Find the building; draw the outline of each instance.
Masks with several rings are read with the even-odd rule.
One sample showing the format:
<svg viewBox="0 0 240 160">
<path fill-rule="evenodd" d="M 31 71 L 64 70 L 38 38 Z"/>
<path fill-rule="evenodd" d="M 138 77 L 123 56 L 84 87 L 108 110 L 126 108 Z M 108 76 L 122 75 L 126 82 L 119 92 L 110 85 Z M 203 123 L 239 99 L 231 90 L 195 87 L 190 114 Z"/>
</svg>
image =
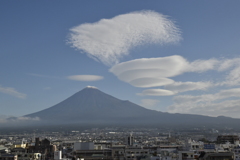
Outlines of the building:
<svg viewBox="0 0 240 160">
<path fill-rule="evenodd" d="M 134 137 L 133 139 L 132 132 L 126 139 L 126 145 L 131 146 L 132 146 L 134 142 Z"/>
<path fill-rule="evenodd" d="M 103 160 L 101 159 L 108 160 L 112 160 L 112 150 L 108 149 L 104 149 L 106 150 L 77 150 L 73 152 L 73 159 L 77 159 L 80 158 L 78 159 L 91 160 Z"/>
<path fill-rule="evenodd" d="M 234 153 L 230 152 L 223 152 L 219 153 L 202 153 L 204 154 L 200 155 L 199 160 L 234 160 L 235 156 L 234 158 Z"/>
<path fill-rule="evenodd" d="M 134 160 L 138 158 L 139 157 L 146 156 L 150 154 L 149 151 L 149 149 L 145 149 L 140 147 L 127 147 L 125 150 L 125 156 L 126 160 Z"/>
<path fill-rule="evenodd" d="M 239 143 L 239 136 L 235 135 L 219 135 L 217 138 L 217 143 L 220 144 L 224 144 L 228 142 L 232 144 Z"/>
</svg>

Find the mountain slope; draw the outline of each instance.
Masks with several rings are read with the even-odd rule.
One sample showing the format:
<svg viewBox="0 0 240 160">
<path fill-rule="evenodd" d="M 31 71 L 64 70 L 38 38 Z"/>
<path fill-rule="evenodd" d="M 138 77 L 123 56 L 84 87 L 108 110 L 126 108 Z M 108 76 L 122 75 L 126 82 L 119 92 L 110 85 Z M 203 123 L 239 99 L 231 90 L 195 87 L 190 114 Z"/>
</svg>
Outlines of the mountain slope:
<svg viewBox="0 0 240 160">
<path fill-rule="evenodd" d="M 34 113 L 24 116 L 27 117 L 39 117 L 42 121 L 58 123 L 81 123 L 122 124 L 187 124 L 191 125 L 202 124 L 209 124 L 213 125 L 220 124 L 239 124 L 240 120 L 226 117 L 217 117 L 217 118 L 205 116 L 184 114 L 175 114 L 165 113 L 147 109 L 145 108 L 130 102 L 131 101 L 123 101 L 104 93 L 99 90 L 95 88 L 87 87 L 72 96 L 61 102 L 47 109 Z"/>
<path fill-rule="evenodd" d="M 139 106 L 128 101 L 123 101 L 106 94 L 97 89 L 93 88 L 86 88 L 68 98 L 60 103 L 49 108 L 32 114 L 26 115 L 26 117 L 38 117 L 45 120 L 66 120 L 70 121 L 74 119 L 75 120 L 84 120 L 91 117 L 95 119 L 99 119 L 122 118 L 120 117 L 126 118 L 130 118 L 134 117 L 143 116 L 149 113 L 158 115 L 156 111 L 152 111 Z"/>
</svg>

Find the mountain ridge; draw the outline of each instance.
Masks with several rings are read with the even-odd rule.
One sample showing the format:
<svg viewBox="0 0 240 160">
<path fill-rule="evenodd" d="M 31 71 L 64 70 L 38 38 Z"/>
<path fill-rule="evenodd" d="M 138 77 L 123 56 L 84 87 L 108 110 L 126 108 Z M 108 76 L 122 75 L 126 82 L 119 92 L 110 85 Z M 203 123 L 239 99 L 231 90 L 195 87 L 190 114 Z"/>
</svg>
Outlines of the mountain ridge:
<svg viewBox="0 0 240 160">
<path fill-rule="evenodd" d="M 239 124 L 240 119 L 236 119 L 222 116 L 216 117 L 212 117 L 199 115 L 183 114 L 175 113 L 177 114 L 168 113 L 147 109 L 143 107 L 133 103 L 127 100 L 121 100 L 105 93 L 96 88 L 91 87 L 87 87 L 59 103 L 53 106 L 43 110 L 30 114 L 24 116 L 27 117 L 39 117 L 42 121 L 54 123 L 82 123 L 121 124 L 162 124 L 197 125 L 201 124 L 205 125 L 212 124 L 210 125 L 233 124 Z"/>
</svg>

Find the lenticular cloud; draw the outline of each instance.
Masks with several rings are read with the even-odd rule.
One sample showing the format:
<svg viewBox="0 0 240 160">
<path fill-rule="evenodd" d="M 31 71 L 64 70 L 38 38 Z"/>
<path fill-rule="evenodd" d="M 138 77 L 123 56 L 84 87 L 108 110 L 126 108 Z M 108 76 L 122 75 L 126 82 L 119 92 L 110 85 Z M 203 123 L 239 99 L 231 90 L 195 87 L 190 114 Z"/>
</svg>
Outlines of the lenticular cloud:
<svg viewBox="0 0 240 160">
<path fill-rule="evenodd" d="M 123 62 L 113 66 L 109 71 L 113 73 L 115 75 L 121 80 L 130 84 L 136 87 L 140 87 L 144 88 L 162 86 L 168 85 L 173 83 L 175 82 L 167 77 L 172 77 L 185 73 L 189 66 L 189 62 L 187 60 L 180 56 L 177 55 L 166 57 L 152 58 L 147 58 L 137 59 L 125 62 Z"/>
<path fill-rule="evenodd" d="M 87 53 L 90 57 L 100 61 L 107 65 L 112 65 L 118 63 L 120 58 L 124 56 L 129 54 L 129 50 L 134 47 L 140 45 L 149 44 L 162 44 L 178 42 L 181 39 L 179 29 L 175 26 L 173 22 L 163 15 L 153 11 L 142 11 L 138 12 L 134 12 L 117 16 L 111 19 L 102 19 L 95 23 L 87 23 L 74 27 L 70 29 L 70 33 L 68 41 L 72 46 L 77 49 Z"/>
</svg>

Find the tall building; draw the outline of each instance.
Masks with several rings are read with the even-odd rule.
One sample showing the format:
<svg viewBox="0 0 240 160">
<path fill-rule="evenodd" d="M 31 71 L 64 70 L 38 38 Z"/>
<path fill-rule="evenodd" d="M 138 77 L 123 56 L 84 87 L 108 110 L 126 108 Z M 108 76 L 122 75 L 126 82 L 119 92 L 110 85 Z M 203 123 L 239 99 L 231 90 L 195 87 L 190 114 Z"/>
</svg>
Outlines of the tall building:
<svg viewBox="0 0 240 160">
<path fill-rule="evenodd" d="M 132 146 L 134 141 L 134 139 L 132 133 L 130 133 L 130 134 L 126 139 L 126 143 L 128 146 Z"/>
</svg>

